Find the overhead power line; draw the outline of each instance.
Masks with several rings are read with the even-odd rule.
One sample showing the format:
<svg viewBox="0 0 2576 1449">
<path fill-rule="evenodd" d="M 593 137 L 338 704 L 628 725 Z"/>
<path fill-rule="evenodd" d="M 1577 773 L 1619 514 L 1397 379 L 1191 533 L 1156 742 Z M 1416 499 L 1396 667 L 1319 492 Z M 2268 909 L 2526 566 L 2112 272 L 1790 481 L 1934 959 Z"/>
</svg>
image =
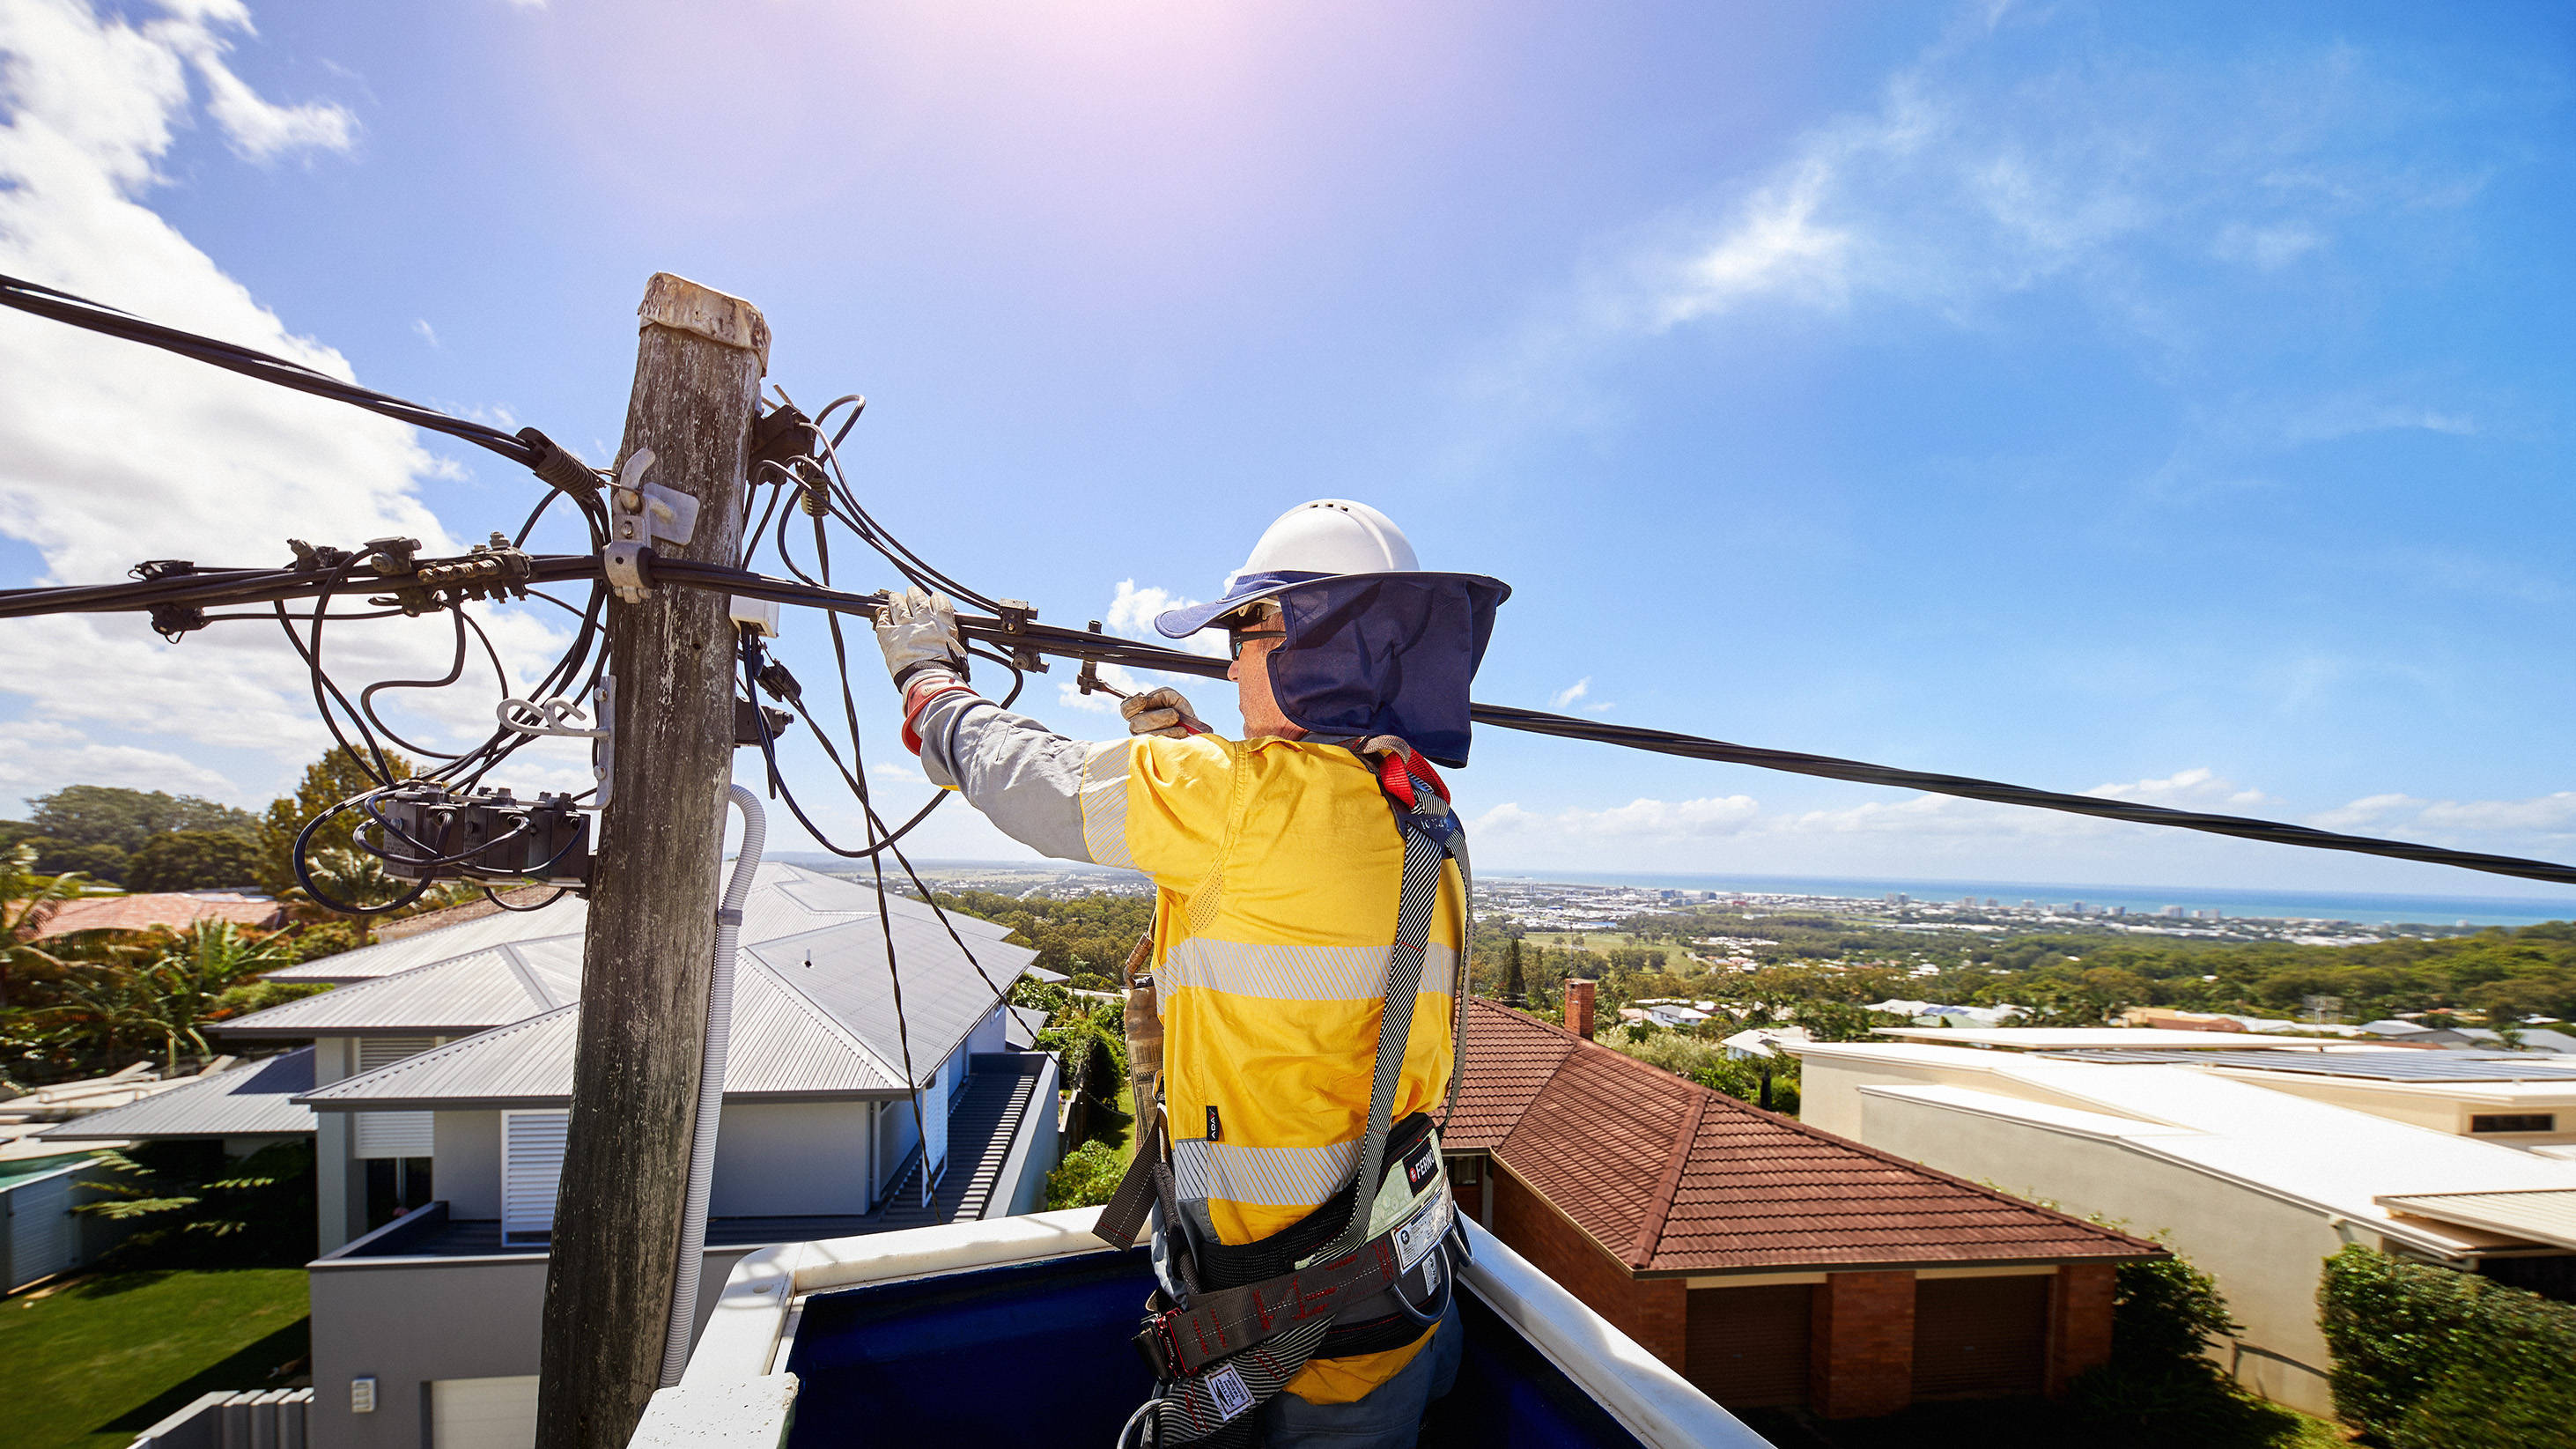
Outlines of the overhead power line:
<svg viewBox="0 0 2576 1449">
<path fill-rule="evenodd" d="M 2292 846 L 2381 856 L 2576 886 L 2576 866 L 2332 831 L 2258 818 L 2194 811 L 1784 750 L 1481 702 L 1471 707 L 1474 721 L 1502 728 L 1702 760 Z M 777 554 L 795 580 L 707 562 L 645 555 L 650 578 L 665 583 L 873 619 L 885 595 L 835 590 L 814 579 L 786 552 L 787 512 L 778 506 L 793 491 L 815 520 L 819 564 L 826 516 L 848 528 L 915 584 L 938 588 L 1001 615 L 1004 605 L 953 580 L 896 539 L 862 508 L 841 472 L 836 448 L 865 402 L 854 396 L 836 400 L 812 420 L 783 403 L 777 415 L 811 440 L 799 456 L 758 461 L 750 486 L 776 485 Z M 469 441 L 521 463 L 580 501 L 600 543 L 597 475 L 532 427 L 513 435 L 320 374 L 299 363 L 148 322 L 91 300 L 0 275 L 0 304 L 101 333 L 133 340 Z M 0 591 L 0 619 L 75 612 L 197 610 L 218 605 L 316 603 L 353 588 L 398 590 L 411 580 L 404 575 L 331 577 L 296 568 L 200 571 L 186 565 L 133 583 Z M 960 628 L 1006 668 L 1052 656 L 1207 678 L 1224 678 L 1227 662 L 1148 643 L 1040 624 L 1027 617 L 965 615 Z M 524 583 L 599 581 L 603 571 L 596 555 L 552 555 L 529 558 Z M 838 432 L 826 435 L 824 423 L 845 404 L 853 410 Z M 744 541 L 746 564 L 762 530 L 756 524 Z M 596 601 L 586 615 L 584 644 L 598 614 Z M 575 667 L 561 667 L 562 682 L 570 683 Z M 423 570 L 452 561 L 422 560 Z"/>
<path fill-rule="evenodd" d="M 95 301 L 15 277 L 0 275 L 0 304 L 86 330 L 148 345 L 297 391 L 340 401 L 399 421 L 473 443 L 531 469 L 554 486 L 576 492 L 596 484 L 596 477 L 586 466 L 536 428 L 525 428 L 514 434 L 328 376 L 305 365 L 236 344 L 153 323 Z"/>
</svg>

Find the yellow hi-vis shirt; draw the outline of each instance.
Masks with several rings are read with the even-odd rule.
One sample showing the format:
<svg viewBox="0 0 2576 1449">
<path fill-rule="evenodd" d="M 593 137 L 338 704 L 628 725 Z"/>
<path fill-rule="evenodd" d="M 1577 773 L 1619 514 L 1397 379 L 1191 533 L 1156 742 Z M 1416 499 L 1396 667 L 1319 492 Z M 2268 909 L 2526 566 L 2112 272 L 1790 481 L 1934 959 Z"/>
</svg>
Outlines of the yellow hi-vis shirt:
<svg viewBox="0 0 2576 1449">
<path fill-rule="evenodd" d="M 1181 740 L 1149 736 L 1103 746 L 1084 763 L 1083 831 L 1095 862 L 1131 866 L 1153 877 L 1158 894 L 1152 962 L 1164 1030 L 1165 1091 L 1176 1181 L 1185 1213 L 1199 1207 L 1220 1243 L 1249 1243 L 1294 1225 L 1350 1180 L 1358 1166 L 1402 881 L 1403 841 L 1372 769 L 1346 748 L 1271 739 L 1238 744 L 1203 735 Z M 1462 886 L 1454 862 L 1445 870 L 1390 1122 L 1441 1106 L 1452 1064 L 1452 993 L 1464 920 Z M 1404 1367 L 1422 1343 L 1397 1350 L 1311 1364 L 1285 1387 L 1313 1403 L 1354 1399 Z"/>
<path fill-rule="evenodd" d="M 962 693 L 925 707 L 916 721 L 931 778 L 958 786 L 1006 831 L 1047 853 L 1144 871 L 1158 888 L 1152 967 L 1164 1028 L 1164 1088 L 1182 1213 L 1225 1244 L 1251 1243 L 1295 1224 L 1352 1178 L 1358 1164 L 1401 889 L 1403 840 L 1370 764 L 1343 747 L 1306 742 L 1147 737 L 1084 745 Z M 1453 993 L 1464 923 L 1464 886 L 1454 861 L 1445 867 L 1390 1121 L 1441 1109 L 1452 1063 Z M 1399 1349 L 1310 1363 L 1285 1389 L 1313 1403 L 1349 1402 L 1396 1375 L 1429 1339 Z"/>
</svg>

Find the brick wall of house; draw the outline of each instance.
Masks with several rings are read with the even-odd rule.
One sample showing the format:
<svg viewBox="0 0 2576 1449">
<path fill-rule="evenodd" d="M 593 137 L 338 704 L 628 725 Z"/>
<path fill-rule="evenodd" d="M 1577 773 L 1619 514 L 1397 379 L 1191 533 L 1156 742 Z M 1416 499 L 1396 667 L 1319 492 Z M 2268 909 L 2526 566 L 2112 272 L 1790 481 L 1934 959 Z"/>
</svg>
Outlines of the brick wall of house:
<svg viewBox="0 0 2576 1449">
<path fill-rule="evenodd" d="M 1581 1230 L 1500 1165 L 1487 1171 L 1488 1190 L 1494 1193 L 1493 1230 L 1496 1236 L 1622 1331 L 1679 1372 L 1685 1365 L 1688 1293 L 1685 1279 L 1636 1280 Z M 1907 1342 L 1910 1351 L 1910 1291 Z"/>
<path fill-rule="evenodd" d="M 1830 1273 L 1825 1284 L 1818 1286 L 1811 1316 L 1810 1406 L 1821 1418 L 1834 1419 L 1869 1417 L 1895 1412 L 1911 1403 L 1914 1329 L 1914 1275 L 1907 1271 Z"/>
<path fill-rule="evenodd" d="M 2108 1263 L 2069 1263 L 2058 1267 L 2050 1292 L 2046 1389 L 2052 1395 L 2062 1392 L 2068 1383 L 2088 1370 L 2107 1362 L 2111 1354 L 2116 1267 Z"/>
</svg>

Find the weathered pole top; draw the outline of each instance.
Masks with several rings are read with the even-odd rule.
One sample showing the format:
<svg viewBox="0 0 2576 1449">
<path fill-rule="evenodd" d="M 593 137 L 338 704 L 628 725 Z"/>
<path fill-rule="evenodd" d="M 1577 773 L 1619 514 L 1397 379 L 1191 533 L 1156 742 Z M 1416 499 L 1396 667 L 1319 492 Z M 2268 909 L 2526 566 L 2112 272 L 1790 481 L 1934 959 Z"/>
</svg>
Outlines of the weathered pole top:
<svg viewBox="0 0 2576 1449">
<path fill-rule="evenodd" d="M 764 376 L 768 365 L 771 334 L 764 317 L 755 305 L 674 274 L 658 271 L 648 281 L 646 293 L 639 309 L 640 325 L 659 325 L 698 335 L 728 346 L 757 352 Z"/>
</svg>

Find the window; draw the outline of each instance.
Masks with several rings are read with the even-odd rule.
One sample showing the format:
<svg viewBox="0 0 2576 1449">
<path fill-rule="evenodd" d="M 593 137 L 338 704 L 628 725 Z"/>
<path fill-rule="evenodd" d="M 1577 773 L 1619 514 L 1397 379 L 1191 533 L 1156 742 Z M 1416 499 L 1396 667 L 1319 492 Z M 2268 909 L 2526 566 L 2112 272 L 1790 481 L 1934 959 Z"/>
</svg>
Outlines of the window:
<svg viewBox="0 0 2576 1449">
<path fill-rule="evenodd" d="M 425 1157 L 413 1158 L 378 1158 L 365 1161 L 367 1196 L 367 1223 L 370 1229 L 381 1226 L 404 1213 L 425 1205 L 432 1199 L 433 1159 Z"/>
<path fill-rule="evenodd" d="M 2555 1132 L 2555 1115 L 2551 1113 L 2528 1114 L 2480 1114 L 2471 1116 L 2471 1132 L 2475 1134 Z"/>
<path fill-rule="evenodd" d="M 429 1157 L 433 1152 L 433 1114 L 429 1112 L 364 1112 L 354 1114 L 353 1156 L 371 1161 Z M 364 1037 L 356 1040 L 356 1071 L 361 1074 L 387 1067 L 438 1046 L 438 1037 Z"/>
</svg>

